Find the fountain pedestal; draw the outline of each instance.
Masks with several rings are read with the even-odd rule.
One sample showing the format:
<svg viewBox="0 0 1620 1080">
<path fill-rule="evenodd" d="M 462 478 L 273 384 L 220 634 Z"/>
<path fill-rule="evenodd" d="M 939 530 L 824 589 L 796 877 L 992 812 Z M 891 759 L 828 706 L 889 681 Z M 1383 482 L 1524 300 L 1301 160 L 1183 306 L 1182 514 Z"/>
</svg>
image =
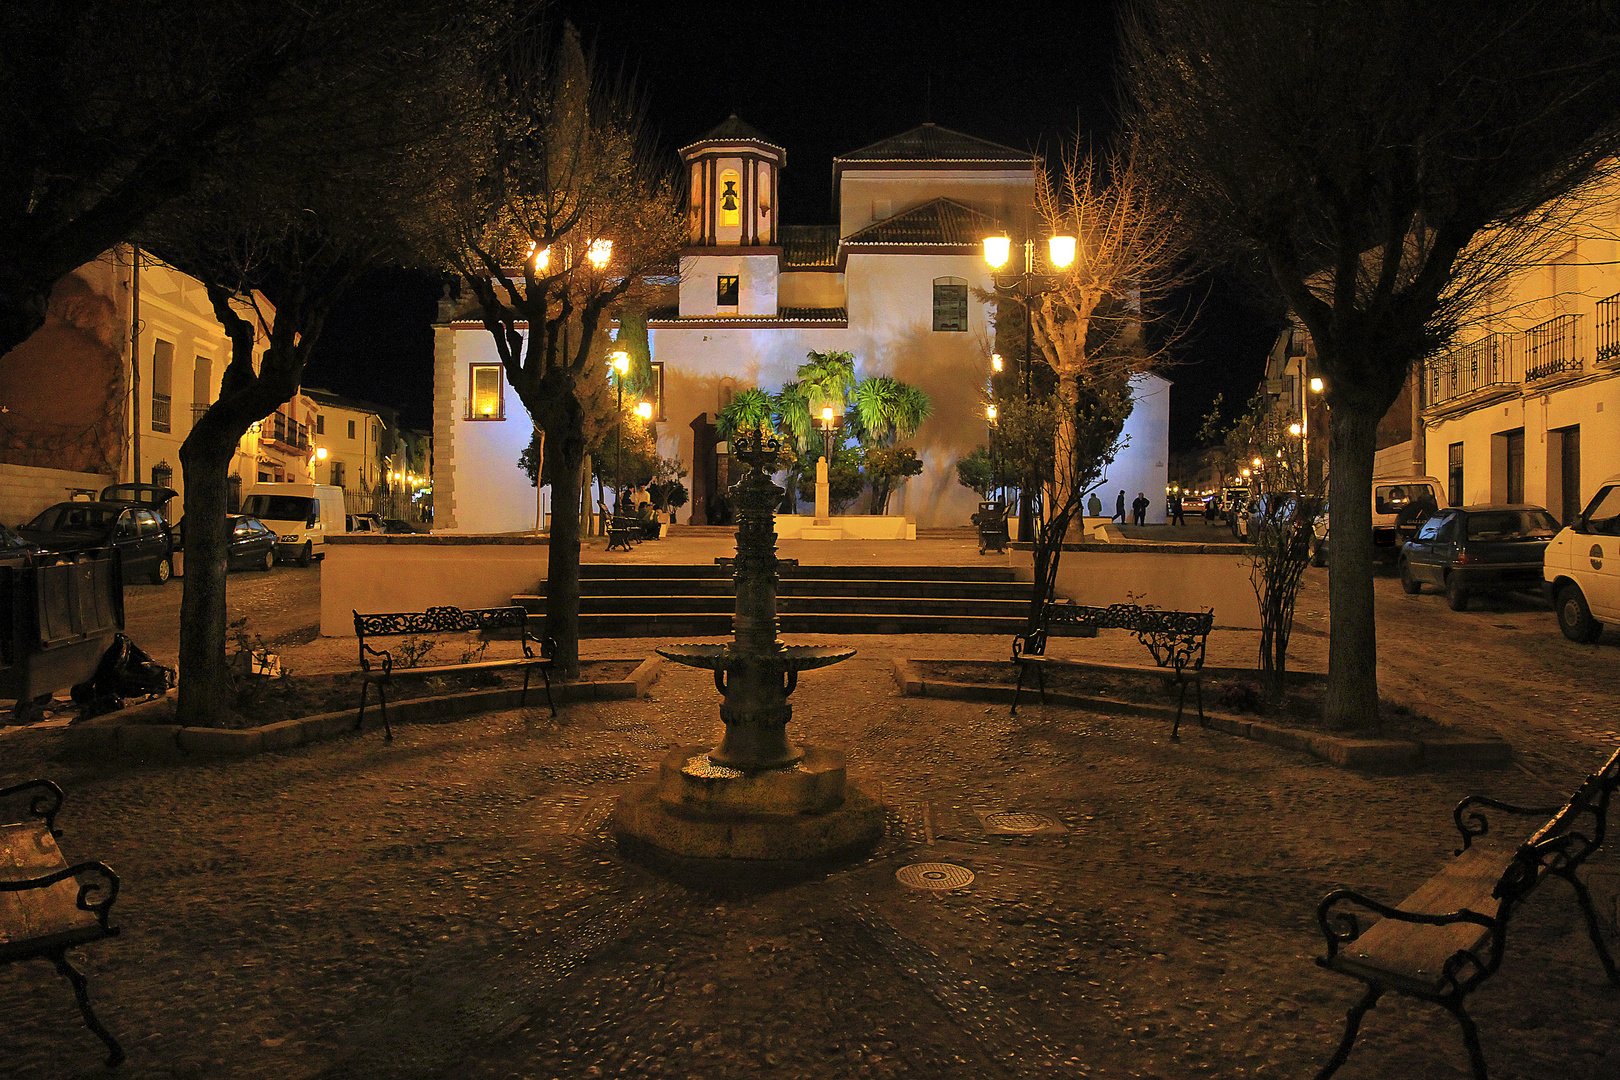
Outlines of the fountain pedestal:
<svg viewBox="0 0 1620 1080">
<path fill-rule="evenodd" d="M 677 644 L 657 651 L 677 664 L 710 669 L 724 699 L 720 711 L 726 734 L 716 747 L 690 746 L 673 749 L 662 762 L 657 784 L 621 798 L 614 813 L 615 836 L 625 853 L 665 864 L 727 860 L 739 864 L 795 866 L 845 860 L 868 852 L 883 837 L 883 806 L 846 783 L 844 755 L 836 750 L 791 744 L 785 734 L 799 672 L 840 663 L 856 650 L 834 646 L 790 646 L 777 639 L 774 505 L 783 492 L 770 481 L 767 469 L 777 454 L 775 442 L 739 439 L 739 454 L 750 467 L 732 491 L 739 511 L 735 567 L 736 603 L 731 643 Z"/>
</svg>

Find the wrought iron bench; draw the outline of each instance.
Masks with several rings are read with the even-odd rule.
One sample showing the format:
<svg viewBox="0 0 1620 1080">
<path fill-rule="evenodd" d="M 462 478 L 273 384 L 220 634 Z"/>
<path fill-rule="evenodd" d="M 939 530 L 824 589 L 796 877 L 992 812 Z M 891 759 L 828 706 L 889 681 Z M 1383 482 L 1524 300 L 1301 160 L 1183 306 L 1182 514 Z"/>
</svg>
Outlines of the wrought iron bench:
<svg viewBox="0 0 1620 1080">
<path fill-rule="evenodd" d="M 1549 874 L 1564 879 L 1573 889 L 1597 955 L 1612 985 L 1620 985 L 1620 974 L 1605 944 L 1589 890 L 1576 873 L 1604 841 L 1608 803 L 1620 779 L 1620 750 L 1601 769 L 1586 778 L 1567 803 L 1558 808 L 1524 808 L 1477 795 L 1462 800 L 1452 813 L 1463 844 L 1448 864 L 1394 908 L 1349 889 L 1336 890 L 1320 901 L 1316 916 L 1326 939 L 1327 953 L 1317 964 L 1366 983 L 1366 993 L 1348 1010 L 1345 1031 L 1333 1057 L 1317 1075 L 1317 1080 L 1329 1078 L 1348 1058 L 1364 1014 L 1389 990 L 1444 1006 L 1458 1019 L 1476 1080 L 1488 1076 L 1476 1026 L 1464 1008 L 1465 998 L 1496 972 L 1502 960 L 1511 915 Z M 1484 809 L 1522 816 L 1551 816 L 1522 842 L 1492 835 Z M 1353 906 L 1382 917 L 1364 927 Z"/>
<path fill-rule="evenodd" d="M 420 612 L 362 614 L 354 611 L 355 632 L 359 642 L 359 664 L 362 674 L 362 695 L 355 730 L 362 729 L 368 688 L 376 684 L 386 740 L 393 740 L 386 709 L 386 692 L 396 674 L 427 676 L 519 668 L 525 673 L 521 703 L 525 704 L 532 671 L 539 670 L 544 678 L 547 700 L 553 716 L 557 712 L 550 689 L 549 672 L 554 667 L 555 641 L 549 637 L 539 640 L 529 634 L 528 613 L 520 606 L 473 609 L 439 606 Z M 367 638 L 476 632 L 488 633 L 515 630 L 522 655 L 491 660 L 470 657 L 462 662 L 427 666 L 396 667 L 392 651 L 368 646 Z M 532 644 L 541 646 L 538 656 Z"/>
<path fill-rule="evenodd" d="M 632 549 L 633 544 L 638 543 L 645 537 L 640 519 L 625 517 L 615 517 L 610 519 L 607 529 L 608 542 L 607 550 L 611 551 L 617 548 L 627 551 Z"/>
<path fill-rule="evenodd" d="M 57 845 L 55 819 L 63 800 L 61 789 L 50 781 L 38 779 L 0 789 L 0 800 L 27 794 L 27 817 L 34 819 L 0 826 L 0 967 L 28 959 L 48 959 L 69 982 L 86 1025 L 108 1048 L 107 1066 L 116 1066 L 125 1059 L 123 1050 L 94 1014 L 88 998 L 86 978 L 67 961 L 66 951 L 121 932 L 108 921 L 120 886 L 117 874 L 101 862 L 85 862 L 69 866 Z"/>
<path fill-rule="evenodd" d="M 1012 660 L 1019 665 L 1019 678 L 1015 690 L 1011 710 L 1014 715 L 1028 673 L 1034 672 L 1043 705 L 1045 701 L 1044 669 L 1051 661 L 1044 655 L 1049 631 L 1052 624 L 1072 625 L 1081 632 L 1109 629 L 1130 630 L 1149 650 L 1158 666 L 1174 669 L 1179 691 L 1177 714 L 1171 738 L 1178 738 L 1188 682 L 1195 687 L 1200 726 L 1208 726 L 1202 708 L 1201 677 L 1207 637 L 1213 626 L 1213 611 L 1183 612 L 1133 604 L 1116 604 L 1105 608 L 1073 604 L 1049 602 L 1043 605 L 1040 625 L 1033 633 L 1014 635 Z"/>
</svg>

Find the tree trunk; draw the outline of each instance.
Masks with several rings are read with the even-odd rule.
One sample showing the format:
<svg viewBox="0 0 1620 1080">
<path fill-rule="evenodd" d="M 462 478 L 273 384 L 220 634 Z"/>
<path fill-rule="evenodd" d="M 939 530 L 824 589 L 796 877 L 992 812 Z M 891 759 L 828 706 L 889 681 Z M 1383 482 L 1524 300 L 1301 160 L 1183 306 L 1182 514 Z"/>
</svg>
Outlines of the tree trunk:
<svg viewBox="0 0 1620 1080">
<path fill-rule="evenodd" d="M 1330 613 L 1329 667 L 1324 720 L 1330 729 L 1356 729 L 1376 727 L 1380 716 L 1376 669 L 1376 632 L 1373 596 L 1373 553 L 1371 511 L 1371 489 L 1376 428 L 1380 416 L 1338 403 L 1330 411 L 1330 481 L 1331 532 L 1329 597 Z"/>
<path fill-rule="evenodd" d="M 1059 373 L 1057 389 L 1058 408 L 1054 437 L 1053 479 L 1048 516 L 1049 523 L 1059 514 L 1070 513 L 1079 505 L 1077 493 L 1072 490 L 1075 483 L 1076 409 L 1079 396 L 1079 375 L 1076 371 L 1066 370 Z"/>
<path fill-rule="evenodd" d="M 565 678 L 577 678 L 579 671 L 580 547 L 581 517 L 571 509 L 579 506 L 582 494 L 581 478 L 584 455 L 583 417 L 575 402 L 560 419 L 562 423 L 548 423 L 544 430 L 543 452 L 551 467 L 553 505 L 552 530 L 549 538 L 545 633 L 555 639 L 557 646 L 555 657 L 557 670 Z"/>
<path fill-rule="evenodd" d="M 226 608 L 227 474 L 237 441 L 215 432 L 212 438 L 200 424 L 184 442 L 180 451 L 184 480 L 185 551 L 178 665 L 179 677 L 176 723 L 186 726 L 221 726 L 233 708 L 235 687 L 226 656 L 227 613 Z"/>
</svg>

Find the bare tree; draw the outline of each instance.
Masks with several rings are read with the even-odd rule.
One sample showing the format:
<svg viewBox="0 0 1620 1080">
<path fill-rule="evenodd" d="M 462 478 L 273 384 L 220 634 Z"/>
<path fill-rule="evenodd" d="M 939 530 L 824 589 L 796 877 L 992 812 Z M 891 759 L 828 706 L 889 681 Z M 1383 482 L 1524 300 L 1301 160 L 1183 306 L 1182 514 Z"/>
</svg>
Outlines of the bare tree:
<svg viewBox="0 0 1620 1080">
<path fill-rule="evenodd" d="M 401 0 L 390 7 L 390 18 L 349 39 L 349 52 L 329 58 L 340 70 L 315 82 L 352 91 L 319 106 L 342 109 L 346 118 L 340 127 L 326 124 L 318 111 L 304 124 L 290 122 L 276 135 L 275 154 L 250 173 L 208 181 L 151 220 L 147 238 L 201 281 L 232 346 L 218 397 L 196 421 L 179 451 L 185 477 L 186 571 L 181 608 L 178 722 L 196 727 L 229 723 L 232 680 L 226 657 L 227 469 L 247 429 L 293 397 L 330 309 L 365 270 L 399 261 L 422 243 L 423 224 L 436 201 L 457 188 L 457 177 L 474 163 L 480 118 L 472 106 L 482 26 L 477 5 L 468 3 L 449 13 L 431 0 Z"/>
<path fill-rule="evenodd" d="M 553 506 L 546 598 L 547 633 L 558 641 L 558 669 L 570 675 L 578 671 L 580 523 L 570 508 L 578 507 L 586 442 L 580 388 L 602 358 L 593 343 L 617 303 L 635 297 L 649 271 L 669 267 L 686 236 L 673 173 L 642 131 L 632 94 L 598 81 L 572 27 L 520 26 L 508 44 L 490 90 L 491 152 L 489 167 L 444 221 L 441 255 L 464 279 L 480 305 L 479 316 L 492 336 L 507 377 L 543 437 L 543 453 L 552 482 Z"/>
<path fill-rule="evenodd" d="M 1039 356 L 1057 376 L 1055 445 L 1060 466 L 1054 478 L 1053 506 L 1078 511 L 1080 497 L 1065 486 L 1089 470 L 1077 468 L 1073 452 L 1091 441 L 1072 426 L 1083 415 L 1081 385 L 1107 386 L 1131 374 L 1150 370 L 1169 344 L 1167 335 L 1150 351 L 1142 334 L 1144 318 L 1183 281 L 1184 232 L 1175 214 L 1160 203 L 1139 169 L 1131 149 L 1097 158 L 1072 147 L 1063 157 L 1055 178 L 1044 169 L 1037 174 L 1036 211 L 1049 235 L 1076 237 L 1078 251 L 1071 265 L 1053 272 L 1049 288 L 1030 302 L 1032 332 Z"/>
<path fill-rule="evenodd" d="M 1128 124 L 1140 136 L 1150 173 L 1214 250 L 1251 259 L 1263 267 L 1315 341 L 1326 384 L 1334 528 L 1330 598 L 1333 623 L 1325 721 L 1341 729 L 1376 723 L 1378 708 L 1369 496 L 1376 424 L 1397 396 L 1415 362 L 1446 345 L 1480 296 L 1533 257 L 1539 242 L 1560 225 L 1618 148 L 1616 14 L 1603 0 L 1141 0 L 1126 28 Z"/>
</svg>

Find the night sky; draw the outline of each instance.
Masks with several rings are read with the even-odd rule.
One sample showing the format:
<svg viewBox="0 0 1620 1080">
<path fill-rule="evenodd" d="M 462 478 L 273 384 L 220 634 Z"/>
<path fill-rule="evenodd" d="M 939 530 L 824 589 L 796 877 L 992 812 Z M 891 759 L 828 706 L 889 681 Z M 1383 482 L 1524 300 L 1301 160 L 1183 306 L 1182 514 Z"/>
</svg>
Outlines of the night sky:
<svg viewBox="0 0 1620 1080">
<path fill-rule="evenodd" d="M 782 176 L 781 220 L 792 225 L 832 222 L 831 158 L 928 121 L 1017 148 L 1050 153 L 1077 136 L 1099 146 L 1111 136 L 1117 119 L 1113 81 L 1117 47 L 1112 3 L 1102 0 L 1021 3 L 1015 6 L 938 2 L 925 7 L 879 3 L 641 3 L 630 0 L 562 0 L 554 6 L 577 24 L 602 73 L 633 78 L 646 100 L 654 131 L 671 156 L 734 112 L 788 152 Z M 432 321 L 438 286 L 434 278 L 399 270 L 372 276 L 329 319 L 305 383 L 396 406 L 409 426 L 430 426 Z M 1253 391 L 1277 324 L 1244 290 L 1217 276 L 1187 295 L 1186 305 L 1200 314 L 1172 370 L 1171 444 L 1176 450 L 1189 446 L 1215 392 L 1241 402 Z"/>
</svg>

